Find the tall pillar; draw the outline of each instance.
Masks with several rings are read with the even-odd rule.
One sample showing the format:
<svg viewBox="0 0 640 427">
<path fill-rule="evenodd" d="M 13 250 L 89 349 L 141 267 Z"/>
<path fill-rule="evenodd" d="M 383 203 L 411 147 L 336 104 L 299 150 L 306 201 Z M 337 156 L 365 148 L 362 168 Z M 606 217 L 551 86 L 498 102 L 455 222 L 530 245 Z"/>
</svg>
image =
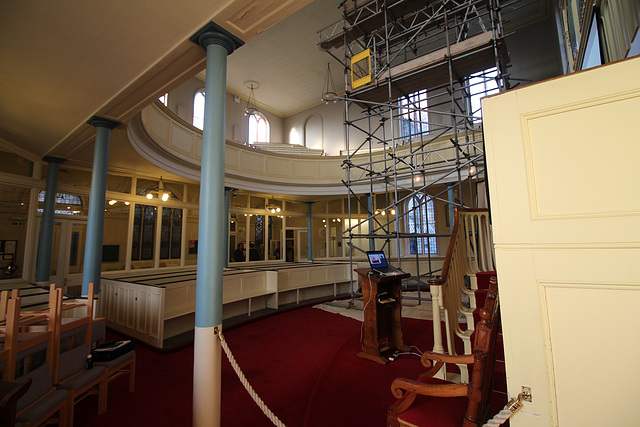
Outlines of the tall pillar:
<svg viewBox="0 0 640 427">
<path fill-rule="evenodd" d="M 36 267 L 36 282 L 40 285 L 48 285 L 49 283 L 54 221 L 56 193 L 59 170 L 59 165 L 66 159 L 46 156 L 42 159 L 48 163 L 46 188 L 38 248 Z M 64 284 L 56 284 L 60 287 Z"/>
<path fill-rule="evenodd" d="M 454 213 L 455 200 L 455 196 L 454 189 L 456 185 L 455 183 L 447 183 L 446 186 L 447 186 L 447 190 L 449 206 L 449 219 L 450 229 L 454 228 L 453 227 Z"/>
<path fill-rule="evenodd" d="M 374 214 L 375 214 L 374 202 L 375 194 L 371 193 L 368 196 L 368 209 L 370 218 L 368 222 L 369 230 L 368 234 L 374 234 L 373 230 L 375 226 Z M 375 245 L 375 239 L 370 237 L 369 242 L 369 250 L 372 251 L 376 250 Z"/>
<path fill-rule="evenodd" d="M 104 226 L 104 218 L 110 136 L 111 130 L 117 127 L 120 123 L 109 119 L 93 116 L 87 123 L 96 128 L 96 139 L 93 160 L 87 226 L 82 286 L 82 296 L 88 295 L 89 283 L 94 283 L 96 296 L 100 291 L 100 280 Z"/>
<path fill-rule="evenodd" d="M 313 234 L 312 229 L 313 231 L 312 214 L 312 206 L 313 202 L 307 202 L 307 220 L 308 218 L 307 225 L 307 259 L 311 262 L 313 259 Z"/>
<path fill-rule="evenodd" d="M 225 253 L 224 260 L 224 267 L 228 267 L 229 259 L 230 255 L 229 240 L 229 221 L 230 199 L 230 195 L 232 188 L 228 187 L 225 187 L 225 191 L 224 195 L 225 199 L 224 208 L 225 229 L 226 231 L 224 235 L 224 240 L 225 248 L 224 255 Z"/>
<path fill-rule="evenodd" d="M 227 55 L 231 54 L 243 42 L 211 22 L 192 37 L 191 41 L 196 42 L 206 50 L 205 110 L 204 114 L 199 215 L 198 254 L 196 289 L 194 349 L 193 427 L 220 426 L 221 384 L 221 345 L 216 333 L 222 326 L 223 301 L 222 297 L 223 275 L 227 251 L 225 240 L 228 226 L 225 226 L 225 188 L 224 184 L 225 172 L 225 124 Z"/>
</svg>

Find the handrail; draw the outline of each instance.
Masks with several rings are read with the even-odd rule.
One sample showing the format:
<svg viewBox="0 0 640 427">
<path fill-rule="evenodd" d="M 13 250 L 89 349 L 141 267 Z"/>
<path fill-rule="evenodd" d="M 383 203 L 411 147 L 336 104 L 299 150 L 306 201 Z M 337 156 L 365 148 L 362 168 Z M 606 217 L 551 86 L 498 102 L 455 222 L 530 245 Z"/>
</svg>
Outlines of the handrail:
<svg viewBox="0 0 640 427">
<path fill-rule="evenodd" d="M 471 353 L 471 334 L 474 329 L 473 311 L 476 307 L 475 294 L 477 287 L 476 274 L 481 271 L 492 271 L 495 265 L 494 261 L 488 213 L 488 209 L 474 209 L 454 207 L 453 223 L 451 236 L 447 249 L 440 277 L 427 279 L 431 293 L 440 297 L 431 299 L 434 306 L 434 341 L 440 334 L 435 335 L 435 329 L 440 327 L 439 323 L 435 321 L 440 309 L 444 311 L 447 352 L 453 355 L 457 354 L 455 347 L 455 337 L 458 336 L 463 341 L 465 353 Z M 462 381 L 468 380 L 468 371 L 463 364 L 460 368 Z M 462 330 L 458 315 L 463 315 L 466 319 L 466 328 Z M 469 296 L 469 308 L 465 307 L 463 303 L 463 295 Z M 465 276 L 470 277 L 471 289 L 467 288 L 465 284 Z M 434 349 L 443 343 L 435 342 Z M 436 311 L 435 304 L 440 308 Z"/>
</svg>

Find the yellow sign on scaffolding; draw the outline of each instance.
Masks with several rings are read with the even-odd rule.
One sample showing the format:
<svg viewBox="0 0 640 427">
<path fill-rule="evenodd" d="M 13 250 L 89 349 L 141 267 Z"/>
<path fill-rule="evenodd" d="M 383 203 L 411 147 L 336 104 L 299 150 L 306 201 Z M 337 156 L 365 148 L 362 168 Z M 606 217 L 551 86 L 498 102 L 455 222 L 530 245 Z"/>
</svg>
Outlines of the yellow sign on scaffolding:
<svg viewBox="0 0 640 427">
<path fill-rule="evenodd" d="M 351 73 L 352 89 L 355 89 L 371 82 L 372 78 L 371 65 L 370 56 L 371 58 L 370 49 L 367 49 L 352 57 L 351 62 Z"/>
</svg>

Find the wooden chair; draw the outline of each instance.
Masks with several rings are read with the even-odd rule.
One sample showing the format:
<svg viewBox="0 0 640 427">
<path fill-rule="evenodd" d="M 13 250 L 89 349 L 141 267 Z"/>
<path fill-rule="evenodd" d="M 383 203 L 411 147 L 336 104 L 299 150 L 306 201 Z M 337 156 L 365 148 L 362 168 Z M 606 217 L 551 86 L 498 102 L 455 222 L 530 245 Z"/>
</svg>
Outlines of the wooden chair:
<svg viewBox="0 0 640 427">
<path fill-rule="evenodd" d="M 480 311 L 480 321 L 475 330 L 473 354 L 461 355 L 446 355 L 427 352 L 421 358 L 423 365 L 430 369 L 415 380 L 399 378 L 392 382 L 391 391 L 398 401 L 387 410 L 387 426 L 482 426 L 490 417 L 490 400 L 492 388 L 492 376 L 495 358 L 495 350 L 500 321 L 497 282 L 493 277 L 485 306 Z M 441 369 L 444 363 L 473 364 L 471 378 L 469 384 L 457 384 L 433 378 L 433 375 Z"/>
<path fill-rule="evenodd" d="M 9 351 L 3 369 L 3 380 L 22 384 L 31 382 L 23 396 L 18 399 L 16 421 L 25 426 L 37 426 L 57 420 L 53 417 L 57 416 L 58 425 L 67 426 L 71 422 L 68 418 L 70 401 L 68 392 L 57 388 L 53 385 L 51 373 L 52 345 L 53 334 L 51 330 L 32 332 L 20 333 L 20 328 L 47 316 L 41 313 L 37 315 L 28 313 L 22 315 L 20 311 L 21 303 L 21 297 L 10 298 L 7 303 L 6 320 L 0 324 L 0 329 L 4 334 L 4 351 Z"/>
<path fill-rule="evenodd" d="M 121 375 L 128 374 L 129 386 L 129 392 L 133 392 L 135 388 L 135 379 L 136 357 L 135 350 L 132 350 L 111 361 L 105 362 L 94 362 L 94 366 L 104 366 L 107 370 L 107 376 L 109 382 Z M 94 322 L 93 335 L 93 342 L 99 342 L 104 341 L 106 333 L 104 319 L 98 319 Z"/>
<path fill-rule="evenodd" d="M 88 302 L 63 303 L 62 289 L 51 287 L 51 293 L 55 293 L 55 310 L 53 328 L 53 381 L 60 388 L 68 391 L 72 403 L 69 407 L 69 419 L 73 420 L 74 405 L 90 394 L 98 394 L 98 414 L 105 413 L 107 406 L 108 380 L 106 367 L 98 366 L 87 369 L 87 359 L 91 352 L 93 313 L 93 284 L 89 284 Z M 86 316 L 78 317 L 63 317 L 63 311 L 83 306 L 87 308 Z"/>
</svg>

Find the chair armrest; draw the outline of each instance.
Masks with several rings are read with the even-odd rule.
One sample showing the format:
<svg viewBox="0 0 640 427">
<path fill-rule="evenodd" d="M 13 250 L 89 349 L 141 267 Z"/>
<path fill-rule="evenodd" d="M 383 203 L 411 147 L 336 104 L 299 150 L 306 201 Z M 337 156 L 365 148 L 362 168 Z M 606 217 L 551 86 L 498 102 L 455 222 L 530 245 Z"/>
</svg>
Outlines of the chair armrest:
<svg viewBox="0 0 640 427">
<path fill-rule="evenodd" d="M 445 363 L 466 364 L 470 364 L 474 362 L 474 358 L 473 355 L 449 355 L 431 352 L 424 352 L 421 357 L 421 363 L 429 370 L 419 375 L 419 378 L 430 378 L 440 371 L 444 364 Z"/>
<path fill-rule="evenodd" d="M 460 397 L 467 396 L 468 390 L 468 386 L 465 384 L 433 384 L 420 382 L 403 378 L 397 378 L 392 382 L 391 389 L 394 396 L 399 399 L 403 396 L 405 392 L 414 393 L 421 395 L 439 397 Z"/>
<path fill-rule="evenodd" d="M 451 355 L 439 353 L 431 352 L 426 352 L 422 353 L 421 360 L 422 364 L 426 367 L 429 368 L 433 366 L 433 361 L 438 362 L 446 363 L 465 364 L 470 364 L 474 363 L 474 357 L 472 354 L 456 355 Z"/>
</svg>

